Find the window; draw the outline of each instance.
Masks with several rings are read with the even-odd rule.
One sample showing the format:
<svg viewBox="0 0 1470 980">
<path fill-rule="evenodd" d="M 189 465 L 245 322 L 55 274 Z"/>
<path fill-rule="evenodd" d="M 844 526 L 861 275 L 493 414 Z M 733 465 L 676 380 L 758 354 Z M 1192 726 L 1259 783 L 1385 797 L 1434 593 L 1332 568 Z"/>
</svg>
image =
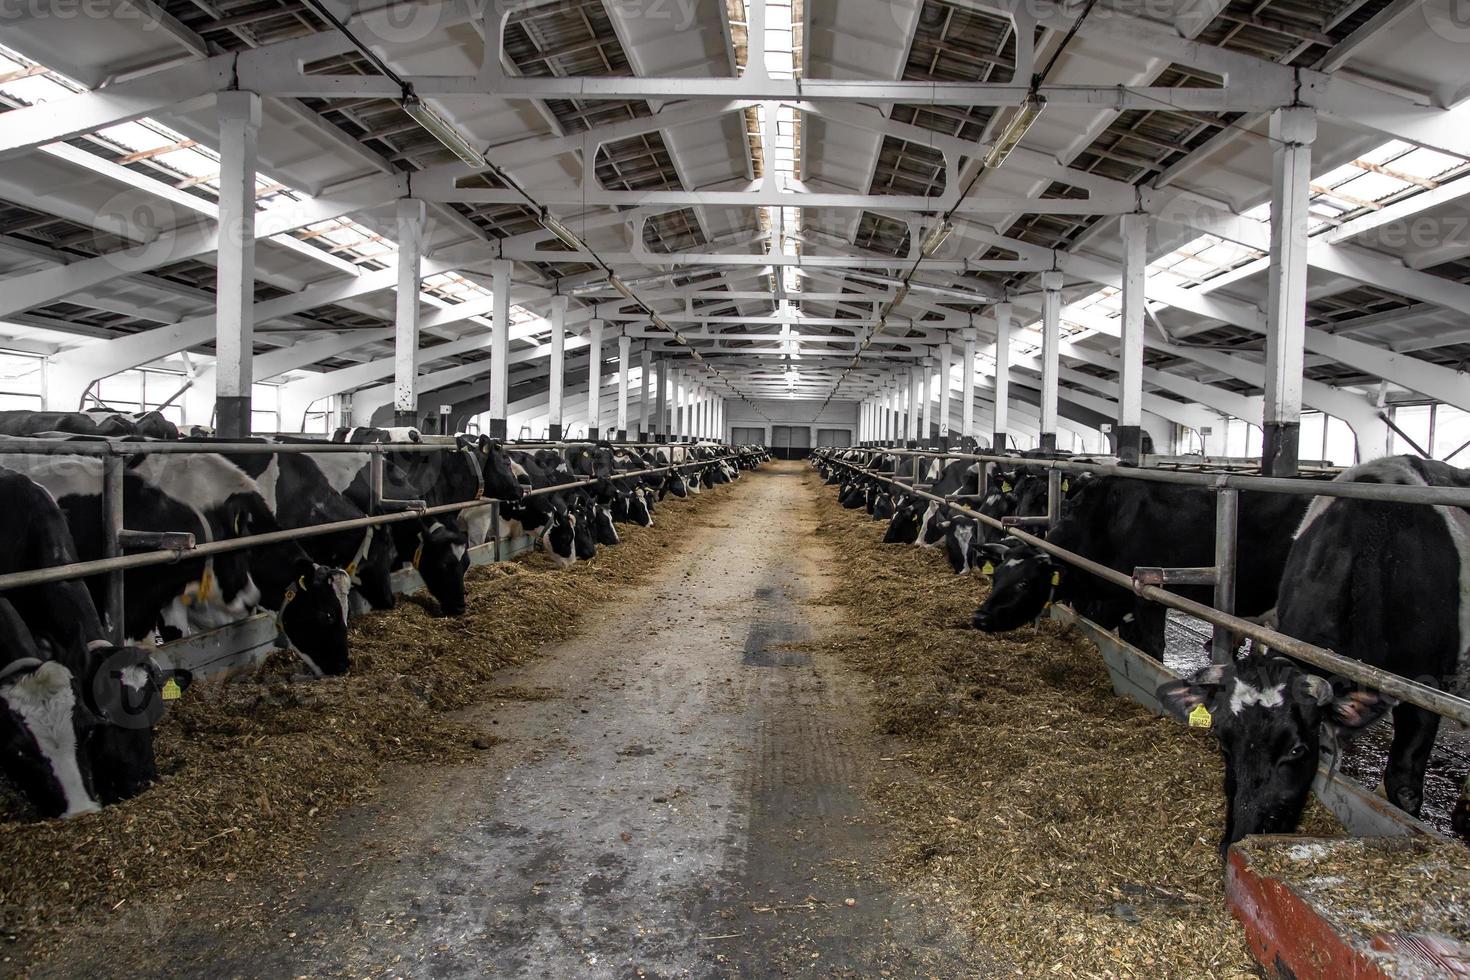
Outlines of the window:
<svg viewBox="0 0 1470 980">
<path fill-rule="evenodd" d="M 251 390 L 251 432 L 265 432 L 270 433 L 282 431 L 280 417 L 280 386 L 272 384 L 254 383 Z"/>
<path fill-rule="evenodd" d="M 1428 453 L 1433 413 L 1433 405 L 1399 405 L 1390 410 L 1390 418 L 1399 431 L 1390 431 L 1389 449 L 1391 454 L 1409 454 L 1417 456 L 1421 450 Z"/>
<path fill-rule="evenodd" d="M 1440 404 L 1435 407 L 1435 423 L 1432 455 L 1436 458 L 1462 467 L 1470 465 L 1470 430 L 1470 413 L 1451 405 Z"/>
<path fill-rule="evenodd" d="M 37 355 L 8 351 L 0 351 L 0 409 L 7 410 L 23 409 L 38 410 L 42 408 L 42 372 L 44 359 Z"/>
</svg>

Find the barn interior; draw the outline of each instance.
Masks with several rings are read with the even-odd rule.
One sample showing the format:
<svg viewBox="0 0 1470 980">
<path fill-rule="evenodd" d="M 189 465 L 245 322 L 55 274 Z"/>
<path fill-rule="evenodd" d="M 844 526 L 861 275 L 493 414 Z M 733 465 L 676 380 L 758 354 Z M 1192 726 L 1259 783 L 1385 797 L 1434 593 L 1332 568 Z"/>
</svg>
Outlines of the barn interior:
<svg viewBox="0 0 1470 980">
<path fill-rule="evenodd" d="M 196 678 L 158 725 L 157 785 L 71 821 L 40 819 L 10 776 L 0 796 L 0 957 L 21 974 L 691 976 L 1275 975 L 1281 962 L 1386 970 L 1380 953 L 1447 976 L 1470 960 L 1470 923 L 1455 915 L 1363 922 L 1327 905 L 1334 847 L 1380 872 L 1382 906 L 1425 882 L 1426 908 L 1465 892 L 1457 832 L 1470 827 L 1470 739 L 1444 725 L 1428 769 L 1425 812 L 1408 815 L 1372 795 L 1394 735 L 1386 721 L 1320 780 L 1301 831 L 1326 840 L 1317 884 L 1289 889 L 1352 954 L 1327 961 L 1239 911 L 1277 857 L 1221 864 L 1220 762 L 1208 737 L 1160 718 L 1154 688 L 1228 658 L 1225 638 L 1282 639 L 1234 605 L 1236 499 L 1273 478 L 1304 500 L 1349 468 L 1396 456 L 1444 467 L 1399 497 L 1449 521 L 1448 580 L 1470 581 L 1470 12 L 1460 0 L 264 0 L 34 0 L 0 12 L 0 460 L 62 501 L 56 459 L 84 460 L 100 548 L 0 569 L 0 597 L 28 621 L 24 589 L 85 580 L 107 638 L 120 644 L 135 572 L 204 553 L 204 534 L 135 524 L 123 470 L 231 451 L 284 470 L 287 455 L 360 459 L 369 501 L 330 520 L 428 529 L 391 570 L 394 609 L 340 611 L 352 669 L 322 671 L 282 625 L 303 578 L 232 620 L 149 637 L 151 660 Z M 1204 610 L 1171 605 L 1161 660 L 1062 601 L 1037 625 L 994 636 L 968 627 L 995 569 L 978 558 L 952 577 L 941 547 L 898 549 L 838 492 L 908 499 L 1016 543 L 1056 528 L 1081 473 L 1125 480 L 1133 469 L 1213 494 L 1206 562 L 1154 562 L 1125 589 L 1213 586 Z M 1347 669 L 1349 679 L 1464 723 L 1466 691 Z M 462 453 L 475 460 L 473 496 L 446 496 L 382 470 Z M 423 563 L 434 516 L 462 531 L 458 617 Z M 1041 492 L 1040 510 L 991 518 L 981 501 L 1023 472 Z M 552 528 L 604 521 L 597 557 L 557 551 Z M 1381 935 L 1433 934 L 1434 952 L 1365 952 Z M 1351 851 L 1381 836 L 1413 841 L 1413 873 L 1400 853 Z M 146 418 L 185 441 L 169 450 L 140 447 Z M 320 562 L 358 585 L 372 532 L 350 560 Z M 1470 584 L 1446 614 L 1470 638 Z M 974 468 L 964 487 L 933 490 L 949 464 Z M 1287 651 L 1328 672 L 1324 643 Z M 557 502 L 533 525 L 521 493 Z M 204 577 L 176 597 L 187 607 L 212 588 Z M 504 464 L 516 504 L 491 484 Z"/>
</svg>

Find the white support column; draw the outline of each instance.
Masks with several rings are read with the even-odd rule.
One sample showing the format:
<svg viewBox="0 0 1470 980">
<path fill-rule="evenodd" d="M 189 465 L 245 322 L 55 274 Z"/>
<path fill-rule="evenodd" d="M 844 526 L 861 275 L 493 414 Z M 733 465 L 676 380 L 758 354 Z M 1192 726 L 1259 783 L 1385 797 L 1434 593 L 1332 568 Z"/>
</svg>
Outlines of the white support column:
<svg viewBox="0 0 1470 980">
<path fill-rule="evenodd" d="M 947 341 L 940 346 L 939 403 L 939 443 L 942 448 L 947 448 L 949 443 L 950 428 L 951 377 L 953 358 L 952 345 Z"/>
<path fill-rule="evenodd" d="M 978 436 L 974 422 L 975 361 L 977 354 L 977 330 L 971 326 L 964 331 L 964 341 L 961 377 L 961 438 L 973 438 Z"/>
<path fill-rule="evenodd" d="M 628 389 L 631 348 L 631 338 L 624 333 L 619 339 L 619 353 L 618 394 L 616 429 L 616 439 L 627 440 L 628 410 Z"/>
<path fill-rule="evenodd" d="M 926 432 L 921 429 L 921 423 L 927 421 L 923 417 L 927 391 L 924 379 L 924 369 L 921 363 L 916 363 L 911 367 L 909 382 L 910 386 L 909 439 L 911 443 L 922 444 Z"/>
<path fill-rule="evenodd" d="M 858 444 L 863 446 L 869 439 L 872 410 L 872 400 L 868 398 L 861 401 L 859 405 L 860 410 L 857 436 Z"/>
<path fill-rule="evenodd" d="M 1009 369 L 1011 354 L 1010 342 L 1012 323 L 1012 308 L 1010 303 L 1000 303 L 993 308 L 996 322 L 995 373 L 994 385 L 995 393 L 993 436 L 992 448 L 994 452 L 1003 453 L 1007 446 L 1009 419 Z"/>
<path fill-rule="evenodd" d="M 1058 272 L 1042 272 L 1041 279 L 1043 294 L 1043 311 L 1042 381 L 1040 414 L 1042 450 L 1055 451 L 1056 443 L 1058 412 L 1058 387 L 1062 274 Z"/>
<path fill-rule="evenodd" d="M 223 437 L 245 437 L 251 435 L 251 408 L 255 272 L 255 216 L 257 139 L 261 113 L 260 97 L 253 92 L 231 91 L 217 94 L 220 135 L 220 169 L 218 203 L 218 238 L 216 296 L 216 429 Z"/>
<path fill-rule="evenodd" d="M 602 355 L 604 320 L 595 317 L 589 324 L 589 340 L 588 413 L 588 440 L 597 441 L 600 437 L 600 396 Z"/>
<path fill-rule="evenodd" d="M 507 425 L 508 412 L 509 322 L 512 262 L 499 260 L 491 263 L 493 300 L 489 397 L 489 438 L 502 441 L 508 438 Z"/>
<path fill-rule="evenodd" d="M 551 299 L 548 410 L 548 437 L 555 442 L 563 438 L 565 350 L 565 322 L 568 305 L 568 297 L 559 295 Z"/>
<path fill-rule="evenodd" d="M 1315 110 L 1295 107 L 1274 110 L 1269 123 L 1273 161 L 1271 212 L 1270 263 L 1267 271 L 1268 289 L 1266 364 L 1262 472 L 1269 476 L 1294 476 L 1298 471 L 1300 418 L 1303 388 L 1309 205 L 1311 194 L 1311 145 L 1317 135 Z"/>
<path fill-rule="evenodd" d="M 661 442 L 666 441 L 669 428 L 667 413 L 669 408 L 668 395 L 669 373 L 667 360 L 661 357 L 657 363 L 657 384 L 654 420 L 655 441 Z"/>
<path fill-rule="evenodd" d="M 417 364 L 419 341 L 419 282 L 421 278 L 423 228 L 427 208 L 422 201 L 404 198 L 398 201 L 396 210 L 398 239 L 396 308 L 394 350 L 394 408 L 396 425 L 411 426 L 418 424 Z"/>
<path fill-rule="evenodd" d="M 689 411 L 688 434 L 691 440 L 697 441 L 702 437 L 701 424 L 702 403 L 703 395 L 701 385 L 691 382 L 689 396 Z"/>
<path fill-rule="evenodd" d="M 1121 217 L 1123 256 L 1121 302 L 1122 312 L 1118 411 L 1115 452 L 1123 463 L 1138 464 L 1142 449 L 1142 390 L 1148 218 L 1142 214 L 1128 214 Z"/>
<path fill-rule="evenodd" d="M 642 442 L 650 440 L 650 425 L 651 403 L 650 390 L 652 370 L 652 352 L 646 346 L 641 352 L 640 361 L 641 375 L 640 382 L 641 396 L 640 400 L 638 441 Z"/>
<path fill-rule="evenodd" d="M 890 377 L 885 382 L 883 393 L 883 414 L 880 438 L 887 443 L 895 439 L 897 413 L 896 408 L 896 393 L 893 388 L 892 378 Z"/>
<path fill-rule="evenodd" d="M 921 382 L 919 391 L 922 402 L 921 431 L 919 439 L 921 445 L 926 446 L 931 444 L 932 438 L 935 362 L 933 357 L 925 357 L 920 361 Z"/>
<path fill-rule="evenodd" d="M 674 441 L 682 440 L 686 433 L 687 409 L 687 397 L 686 380 L 682 369 L 671 370 L 671 390 L 670 394 L 671 402 L 671 434 Z"/>
</svg>

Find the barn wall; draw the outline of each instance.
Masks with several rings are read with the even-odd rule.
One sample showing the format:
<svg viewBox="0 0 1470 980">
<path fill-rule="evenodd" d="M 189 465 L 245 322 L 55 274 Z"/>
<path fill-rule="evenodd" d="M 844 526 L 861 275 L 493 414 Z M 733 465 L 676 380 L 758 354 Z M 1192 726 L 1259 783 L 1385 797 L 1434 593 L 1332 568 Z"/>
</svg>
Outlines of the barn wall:
<svg viewBox="0 0 1470 980">
<path fill-rule="evenodd" d="M 756 410 L 741 399 L 727 399 L 724 439 L 729 440 L 735 427 L 751 427 L 763 429 L 764 445 L 771 445 L 772 426 L 802 426 L 808 428 L 810 445 L 817 445 L 818 429 L 841 428 L 850 430 L 852 439 L 856 441 L 859 416 L 858 402 L 849 400 L 834 400 L 823 408 L 820 400 L 755 400 Z"/>
</svg>

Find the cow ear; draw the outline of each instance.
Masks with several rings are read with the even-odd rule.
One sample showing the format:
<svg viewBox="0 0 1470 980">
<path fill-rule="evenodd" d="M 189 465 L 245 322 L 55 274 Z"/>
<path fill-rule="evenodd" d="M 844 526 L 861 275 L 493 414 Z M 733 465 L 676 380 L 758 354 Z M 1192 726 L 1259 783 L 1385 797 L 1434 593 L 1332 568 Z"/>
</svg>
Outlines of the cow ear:
<svg viewBox="0 0 1470 980">
<path fill-rule="evenodd" d="M 980 547 L 979 552 L 982 557 L 991 562 L 1000 562 L 1004 560 L 1009 549 L 1006 545 L 1000 543 L 993 542 L 984 544 Z"/>
<path fill-rule="evenodd" d="M 1157 688 L 1156 695 L 1164 711 L 1179 720 L 1187 722 L 1193 727 L 1209 727 L 1211 716 L 1210 705 L 1225 683 L 1225 668 L 1218 664 L 1202 671 L 1193 678 L 1168 682 Z"/>
</svg>

